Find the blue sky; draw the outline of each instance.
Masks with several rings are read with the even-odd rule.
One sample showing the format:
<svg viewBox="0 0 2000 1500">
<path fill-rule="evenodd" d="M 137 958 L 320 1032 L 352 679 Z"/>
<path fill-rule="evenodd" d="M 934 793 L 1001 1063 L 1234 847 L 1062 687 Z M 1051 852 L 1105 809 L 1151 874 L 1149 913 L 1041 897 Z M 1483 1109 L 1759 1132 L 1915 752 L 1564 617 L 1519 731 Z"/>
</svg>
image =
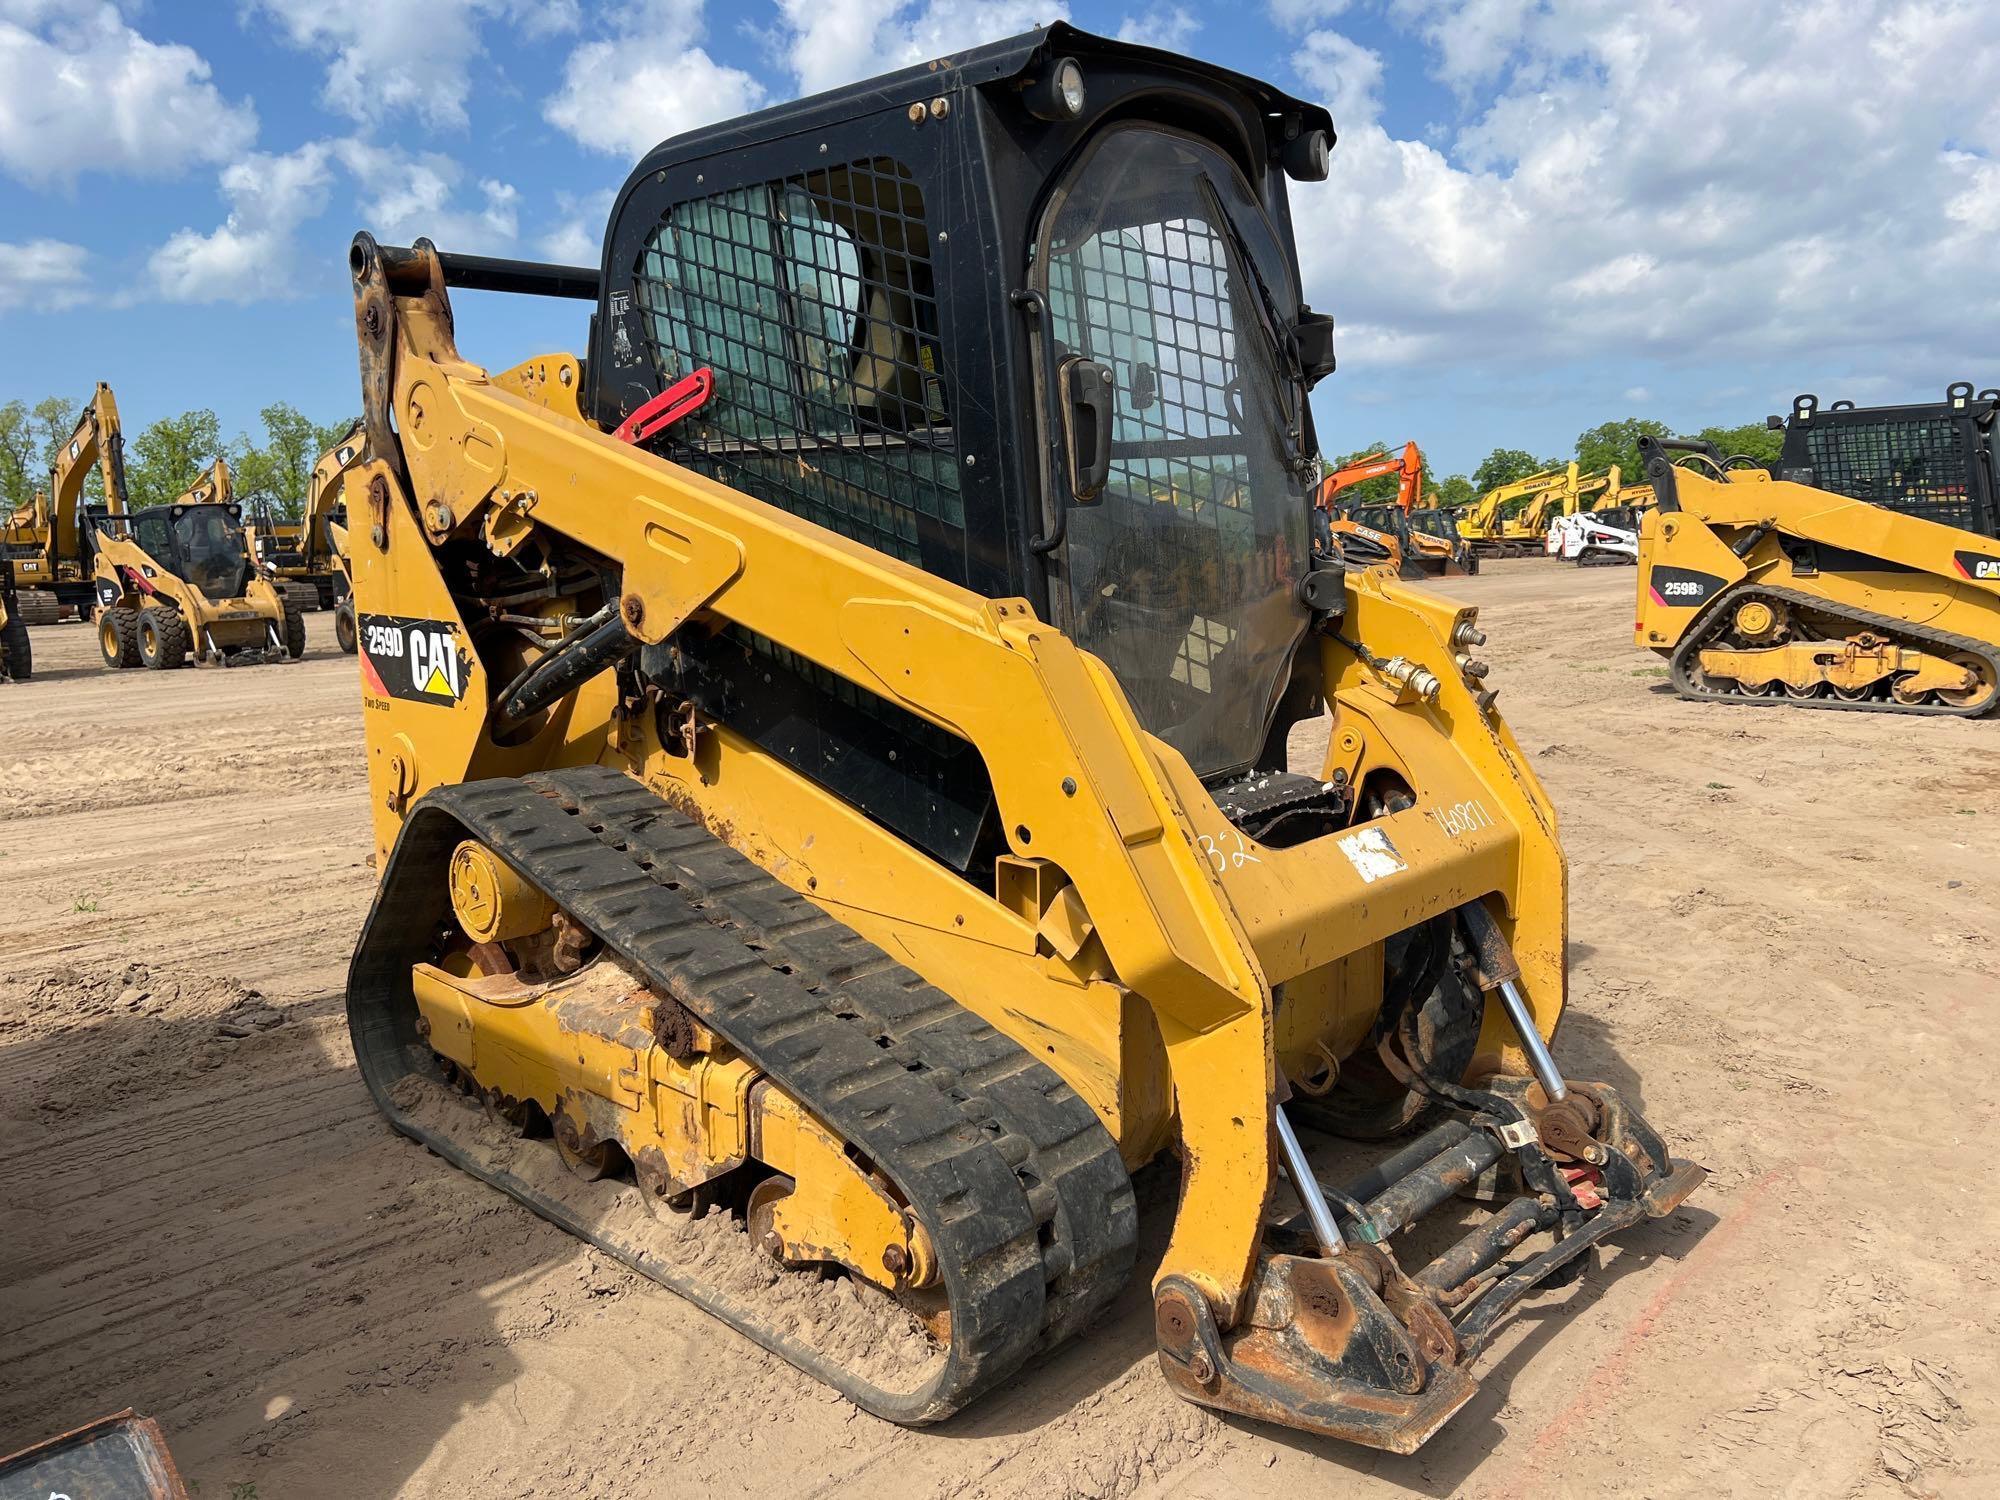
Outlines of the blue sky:
<svg viewBox="0 0 2000 1500">
<path fill-rule="evenodd" d="M 594 260 L 609 195 L 647 144 L 705 121 L 1008 34 L 1053 17 L 1190 51 L 1328 101 L 1342 134 L 1330 183 L 1296 193 L 1309 300 L 1340 321 L 1342 369 L 1314 397 L 1327 450 L 1416 438 L 1441 472 L 1468 469 L 1496 444 L 1563 453 L 1585 425 L 1644 414 L 1686 429 L 1783 410 L 1798 390 L 1870 400 L 1929 397 L 1955 378 L 2000 385 L 1991 355 L 2000 318 L 2000 63 L 1987 8 L 1970 0 L 1693 0 L 1671 6 L 1592 0 L 1264 0 L 1224 6 L 1024 0 L 751 0 L 742 6 L 643 0 L 603 8 L 567 0 L 255 0 L 201 5 L 134 0 L 0 0 L 0 399 L 84 395 L 98 378 L 114 383 L 129 427 L 195 404 L 215 408 L 228 432 L 255 428 L 258 407 L 281 398 L 329 422 L 358 404 L 343 251 L 354 229 L 488 253 Z M 458 316 L 464 352 L 493 366 L 583 340 L 581 305 L 464 295 Z"/>
</svg>

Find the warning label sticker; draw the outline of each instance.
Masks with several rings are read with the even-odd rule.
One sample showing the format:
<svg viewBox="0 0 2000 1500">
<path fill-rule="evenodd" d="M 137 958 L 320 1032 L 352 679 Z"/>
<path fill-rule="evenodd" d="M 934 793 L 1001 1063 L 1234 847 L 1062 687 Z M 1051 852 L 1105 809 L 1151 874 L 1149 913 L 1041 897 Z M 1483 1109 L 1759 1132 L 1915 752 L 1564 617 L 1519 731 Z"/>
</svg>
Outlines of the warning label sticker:
<svg viewBox="0 0 2000 1500">
<path fill-rule="evenodd" d="M 470 658 L 460 641 L 457 627 L 450 622 L 363 614 L 357 620 L 360 663 L 365 689 L 380 696 L 451 706 L 462 700 L 469 680 Z"/>
<path fill-rule="evenodd" d="M 1404 871 L 1408 866 L 1384 832 L 1378 829 L 1366 829 L 1341 837 L 1336 843 L 1364 881 L 1369 883 Z"/>
</svg>

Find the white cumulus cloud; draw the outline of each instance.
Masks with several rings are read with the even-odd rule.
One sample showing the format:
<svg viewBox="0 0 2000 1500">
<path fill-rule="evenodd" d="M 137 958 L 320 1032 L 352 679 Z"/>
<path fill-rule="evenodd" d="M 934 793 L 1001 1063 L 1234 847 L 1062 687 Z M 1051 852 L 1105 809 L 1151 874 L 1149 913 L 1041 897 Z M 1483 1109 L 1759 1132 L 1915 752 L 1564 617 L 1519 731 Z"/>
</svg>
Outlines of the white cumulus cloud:
<svg viewBox="0 0 2000 1500">
<path fill-rule="evenodd" d="M 1058 0 L 930 0 L 924 5 L 899 0 L 777 0 L 788 40 L 787 59 L 802 93 L 809 94 L 968 50 L 975 46 L 1031 30 L 1040 24 L 1068 18 L 1067 6 Z"/>
<path fill-rule="evenodd" d="M 324 100 L 331 108 L 360 122 L 371 123 L 406 112 L 435 127 L 464 126 L 477 73 L 492 81 L 481 30 L 490 21 L 509 21 L 533 37 L 573 28 L 579 16 L 577 0 L 284 0 L 248 0 L 251 12 L 269 17 L 289 46 L 326 58 Z"/>
<path fill-rule="evenodd" d="M 512 253 L 519 237 L 519 192 L 498 178 L 471 175 L 459 161 L 440 153 L 408 151 L 353 138 L 314 141 L 282 155 L 253 153 L 227 166 L 218 183 L 229 210 L 223 222 L 209 232 L 183 227 L 151 254 L 148 267 L 152 291 L 164 300 L 185 302 L 252 301 L 287 298 L 346 282 L 346 236 L 355 221 L 391 244 L 426 235 L 443 250 L 490 254 Z M 301 243 L 305 227 L 324 215 L 336 184 L 352 194 L 355 218 L 313 236 L 310 248 Z"/>
<path fill-rule="evenodd" d="M 336 159 L 353 175 L 359 221 L 385 243 L 406 243 L 417 236 L 429 237 L 441 250 L 492 255 L 512 250 L 518 235 L 519 193 L 512 185 L 491 177 L 477 177 L 471 184 L 474 202 L 464 202 L 468 174 L 460 162 L 442 153 L 405 151 L 351 139 L 333 143 Z"/>
<path fill-rule="evenodd" d="M 718 63 L 700 44 L 703 32 L 700 0 L 649 0 L 622 9 L 608 31 L 575 47 L 564 63 L 561 87 L 543 103 L 543 117 L 584 146 L 630 160 L 673 136 L 759 107 L 767 96 L 763 85 L 745 71 Z"/>
<path fill-rule="evenodd" d="M 257 133 L 257 116 L 248 101 L 232 102 L 213 84 L 208 62 L 189 46 L 155 43 L 128 25 L 116 7 L 104 2 L 66 6 L 10 0 L 0 7 L 0 169 L 34 187 L 67 186 L 85 171 L 103 171 L 142 176 L 170 176 L 195 163 L 226 161 L 250 146 Z"/>
<path fill-rule="evenodd" d="M 89 291 L 85 265 L 89 253 L 81 246 L 49 238 L 40 238 L 21 243 L 0 243 L 0 311 L 18 309 L 32 311 L 59 310 L 80 303 Z"/>
<path fill-rule="evenodd" d="M 1520 361 L 1612 356 L 1675 363 L 1806 360 L 1942 383 L 1988 355 L 1971 340 L 2000 321 L 2000 291 L 1989 272 L 2000 215 L 2000 57 L 1984 0 L 1849 0 L 1811 6 L 1811 21 L 1746 27 L 1738 0 L 1686 0 L 1674 6 L 1632 6 L 1612 0 L 1399 0 L 1393 10 L 1427 45 L 1430 71 L 1472 100 L 1461 126 L 1428 140 L 1403 139 L 1383 126 L 1378 101 L 1398 88 L 1398 69 L 1326 26 L 1304 31 L 1292 60 L 1306 86 L 1334 99 L 1339 140 L 1330 182 L 1293 189 L 1308 299 L 1342 315 L 1345 365 L 1520 368 Z"/>
<path fill-rule="evenodd" d="M 293 237 L 300 224 L 324 211 L 330 179 L 328 146 L 312 143 L 284 155 L 253 153 L 225 168 L 219 186 L 230 207 L 225 222 L 206 234 L 187 227 L 176 232 L 150 257 L 149 270 L 154 288 L 165 300 L 202 303 L 221 301 L 248 302 L 297 294 L 296 261 Z"/>
<path fill-rule="evenodd" d="M 1185 52 L 1201 28 L 1201 19 L 1184 5 L 1154 6 L 1137 15 L 1127 15 L 1116 32 L 1118 39 L 1163 50 Z"/>
</svg>

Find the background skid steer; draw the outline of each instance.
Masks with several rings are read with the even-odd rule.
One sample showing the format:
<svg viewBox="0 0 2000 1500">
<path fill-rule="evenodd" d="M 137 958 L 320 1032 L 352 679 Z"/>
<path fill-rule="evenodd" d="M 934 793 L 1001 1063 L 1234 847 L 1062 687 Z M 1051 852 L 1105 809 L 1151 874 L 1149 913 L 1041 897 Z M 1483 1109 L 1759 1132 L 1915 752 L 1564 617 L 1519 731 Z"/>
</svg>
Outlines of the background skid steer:
<svg viewBox="0 0 2000 1500">
<path fill-rule="evenodd" d="M 1776 480 L 1746 459 L 1728 460 L 1705 444 L 1646 438 L 1641 444 L 1659 503 L 1642 522 L 1635 643 L 1667 658 L 1675 691 L 1696 700 L 1744 704 L 1780 702 L 1823 709 L 1976 717 L 2000 706 L 2000 542 L 1980 534 L 1789 481 Z"/>
<path fill-rule="evenodd" d="M 1405 1452 L 1424 1442 L 1476 1389 L 1471 1366 L 1520 1296 L 1586 1268 L 1595 1243 L 1682 1200 L 1701 1179 L 1607 1086 L 1563 1080 L 1545 1046 L 1565 1001 L 1564 868 L 1550 808 L 1486 685 L 1474 611 L 1388 577 L 1315 568 L 1309 522 L 1317 465 L 1307 389 L 1332 366 L 1330 321 L 1301 306 L 1284 180 L 1328 175 L 1327 115 L 1249 78 L 1059 26 L 675 140 L 645 158 L 614 209 L 602 271 L 456 257 L 357 237 L 352 254 L 367 453 L 344 479 L 381 888 L 350 968 L 349 1021 L 364 1077 L 397 1128 L 676 1290 L 882 1416 L 941 1419 L 1089 1321 L 1131 1272 L 1137 1223 L 1128 1172 L 1171 1149 L 1183 1174 L 1171 1239 L 1152 1276 L 1161 1370 L 1191 1400 Z M 550 354 L 490 376 L 456 348 L 453 285 L 581 298 L 596 308 L 587 361 Z M 1392 1237 L 1477 1181 L 1497 1211 L 1426 1265 L 1401 1264 Z M 1296 1132 L 1309 1126 L 1398 1143 L 1344 1192 L 1317 1181 Z M 1292 774 L 1287 731 L 1330 712 L 1326 763 Z M 824 1320 L 780 1316 L 830 1269 L 853 1290 Z M 1302 1215 L 1266 1224 L 1281 1172 Z"/>
<path fill-rule="evenodd" d="M 260 571 L 238 505 L 230 499 L 227 465 L 220 463 L 176 502 L 127 514 L 89 509 L 86 522 L 92 529 L 99 643 L 106 667 L 117 669 L 144 665 L 160 671 L 180 668 L 191 654 L 198 665 L 236 665 L 295 659 L 304 653 L 305 629 L 300 603 L 287 598 L 280 583 Z"/>
</svg>

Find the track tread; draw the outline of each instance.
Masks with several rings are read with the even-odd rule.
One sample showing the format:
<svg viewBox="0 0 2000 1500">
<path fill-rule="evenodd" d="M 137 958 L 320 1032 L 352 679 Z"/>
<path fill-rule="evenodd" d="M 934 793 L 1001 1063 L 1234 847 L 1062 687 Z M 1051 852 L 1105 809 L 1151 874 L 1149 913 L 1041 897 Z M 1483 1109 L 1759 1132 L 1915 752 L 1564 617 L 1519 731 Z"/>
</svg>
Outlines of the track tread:
<svg viewBox="0 0 2000 1500">
<path fill-rule="evenodd" d="M 1131 1270 L 1136 1236 L 1135 1197 L 1115 1144 L 1086 1102 L 1014 1043 L 615 768 L 591 767 L 439 789 L 418 805 L 393 856 L 350 982 L 350 1016 L 372 1090 L 394 1120 L 381 1070 L 384 995 L 369 992 L 397 974 L 396 942 L 373 936 L 378 920 L 407 928 L 423 903 L 393 900 L 419 819 L 445 823 L 425 833 L 418 860 L 442 859 L 456 840 L 451 823 L 480 838 L 547 890 L 661 989 L 687 1005 L 891 1176 L 933 1234 L 952 1294 L 953 1335 L 945 1368 L 926 1390 L 907 1400 L 824 1368 L 808 1366 L 869 1409 L 903 1422 L 944 1417 L 1043 1348 L 1075 1332 L 1116 1294 Z M 391 935 L 404 944 L 428 936 L 428 929 Z M 756 1338 L 754 1322 L 729 1319 Z"/>
<path fill-rule="evenodd" d="M 1771 585 L 1741 582 L 1720 592 L 1695 619 L 1669 658 L 1670 679 L 1678 694 L 1693 701 L 1755 706 L 1779 705 L 1813 709 L 1978 718 L 2000 706 L 2000 688 L 1984 702 L 1965 707 L 1935 703 L 1901 704 L 1885 701 L 1756 696 L 1714 691 L 1695 682 L 1690 672 L 1700 649 L 1721 632 L 1735 604 L 1753 594 L 1840 619 L 1895 639 L 1907 640 L 1928 651 L 1963 651 L 1986 659 L 2000 685 L 2000 650 L 1977 639 L 1915 625 L 1889 617 L 1832 603 L 1808 592 Z"/>
</svg>

